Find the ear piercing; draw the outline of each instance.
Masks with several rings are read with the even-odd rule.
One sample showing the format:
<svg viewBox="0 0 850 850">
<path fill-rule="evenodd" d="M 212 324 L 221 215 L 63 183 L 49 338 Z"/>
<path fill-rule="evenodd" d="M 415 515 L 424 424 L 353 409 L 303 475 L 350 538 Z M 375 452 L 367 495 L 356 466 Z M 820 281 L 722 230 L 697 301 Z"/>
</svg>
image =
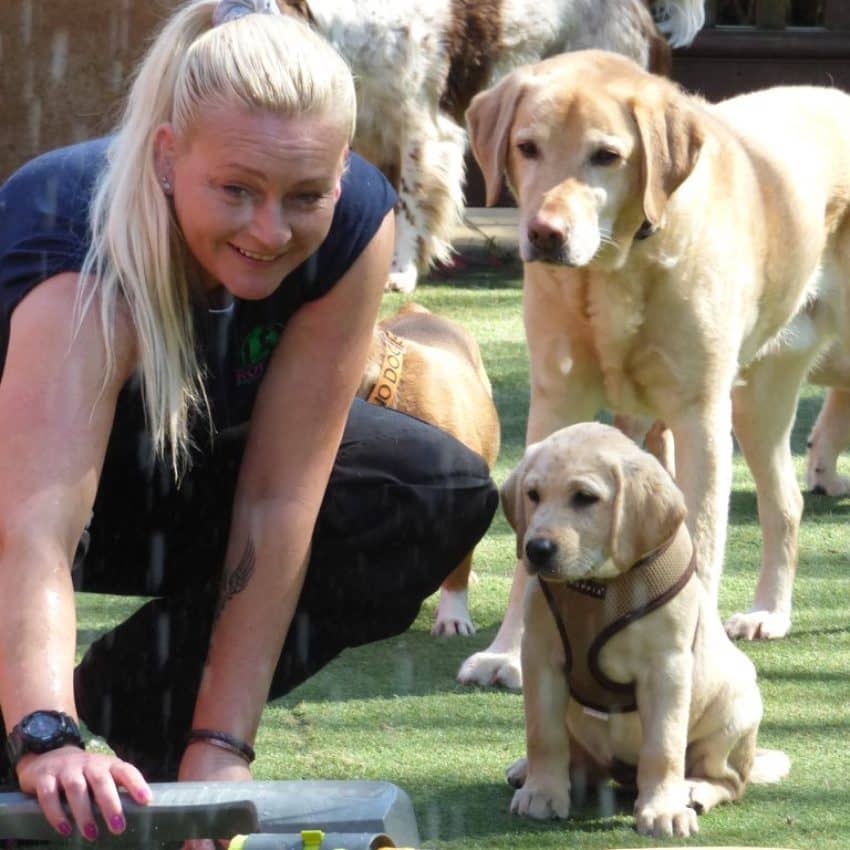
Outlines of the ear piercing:
<svg viewBox="0 0 850 850">
<path fill-rule="evenodd" d="M 163 175 L 160 179 L 163 189 L 166 195 L 171 195 L 173 187 L 168 177 Z"/>
</svg>

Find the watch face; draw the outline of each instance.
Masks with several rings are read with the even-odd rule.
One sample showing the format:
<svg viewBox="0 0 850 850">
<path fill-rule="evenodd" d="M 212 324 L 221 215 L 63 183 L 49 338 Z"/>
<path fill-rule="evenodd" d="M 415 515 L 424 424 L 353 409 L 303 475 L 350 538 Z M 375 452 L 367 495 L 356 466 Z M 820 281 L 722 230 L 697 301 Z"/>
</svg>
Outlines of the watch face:
<svg viewBox="0 0 850 850">
<path fill-rule="evenodd" d="M 39 740 L 49 740 L 58 733 L 61 727 L 61 720 L 52 714 L 45 712 L 38 712 L 28 718 L 24 728 L 24 731 L 26 735 Z"/>
</svg>

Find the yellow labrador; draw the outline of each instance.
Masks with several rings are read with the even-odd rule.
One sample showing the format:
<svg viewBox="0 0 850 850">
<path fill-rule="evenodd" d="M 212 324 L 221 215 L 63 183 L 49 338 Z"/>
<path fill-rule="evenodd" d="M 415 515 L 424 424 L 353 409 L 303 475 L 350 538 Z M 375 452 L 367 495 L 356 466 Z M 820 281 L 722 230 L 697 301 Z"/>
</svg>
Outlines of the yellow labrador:
<svg viewBox="0 0 850 850">
<path fill-rule="evenodd" d="M 776 638 L 788 633 L 802 502 L 788 442 L 799 386 L 818 350 L 850 326 L 850 96 L 834 89 L 806 87 L 772 89 L 710 105 L 615 54 L 587 51 L 562 55 L 516 71 L 474 99 L 467 114 L 472 149 L 486 180 L 488 203 L 496 200 L 505 177 L 520 207 L 519 246 L 524 265 L 524 316 L 530 356 L 531 398 L 526 442 L 533 442 L 564 425 L 592 419 L 600 408 L 663 420 L 674 435 L 676 478 L 684 493 L 702 577 L 716 599 L 724 551 L 731 480 L 733 402 L 735 432 L 756 483 L 764 546 L 761 570 L 751 611 L 735 615 L 726 625 L 734 636 Z M 459 676 L 467 681 L 514 680 L 522 579 L 519 569 L 505 621 L 487 655 L 466 662 Z"/>
<path fill-rule="evenodd" d="M 684 498 L 660 463 L 617 429 L 593 422 L 565 427 L 530 447 L 502 487 L 502 507 L 516 534 L 518 557 L 531 577 L 526 591 L 522 659 L 528 755 L 508 769 L 508 781 L 517 788 L 510 810 L 541 819 L 569 815 L 571 774 L 582 773 L 582 781 L 609 776 L 637 783 L 636 823 L 639 833 L 689 835 L 697 831 L 697 813 L 740 797 L 748 781 L 779 781 L 789 770 L 784 753 L 755 749 L 762 705 L 753 664 L 727 637 L 713 601 L 694 573 L 694 551 L 686 523 Z"/>
</svg>

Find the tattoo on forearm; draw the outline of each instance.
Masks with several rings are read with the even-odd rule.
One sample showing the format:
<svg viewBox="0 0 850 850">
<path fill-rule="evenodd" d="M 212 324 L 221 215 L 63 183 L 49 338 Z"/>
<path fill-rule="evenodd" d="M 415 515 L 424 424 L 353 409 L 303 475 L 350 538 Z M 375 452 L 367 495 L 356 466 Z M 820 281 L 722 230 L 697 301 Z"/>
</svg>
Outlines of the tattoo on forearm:
<svg viewBox="0 0 850 850">
<path fill-rule="evenodd" d="M 217 621 L 223 609 L 229 600 L 245 589 L 255 569 L 256 559 L 253 543 L 249 540 L 241 558 L 232 571 L 224 574 L 213 621 Z"/>
</svg>

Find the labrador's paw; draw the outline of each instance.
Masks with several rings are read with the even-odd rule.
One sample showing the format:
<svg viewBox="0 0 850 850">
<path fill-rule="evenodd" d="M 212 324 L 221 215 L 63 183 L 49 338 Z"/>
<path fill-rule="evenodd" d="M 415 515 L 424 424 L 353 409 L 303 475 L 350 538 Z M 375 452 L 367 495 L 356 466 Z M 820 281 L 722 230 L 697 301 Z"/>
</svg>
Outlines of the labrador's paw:
<svg viewBox="0 0 850 850">
<path fill-rule="evenodd" d="M 510 808 L 511 813 L 542 820 L 558 818 L 568 818 L 570 810 L 570 788 L 568 779 L 548 781 L 541 781 L 527 778 L 524 785 L 514 793 Z"/>
<path fill-rule="evenodd" d="M 672 836 L 687 837 L 697 833 L 699 828 L 696 811 L 688 805 L 689 799 L 688 789 L 684 787 L 675 792 L 669 792 L 653 795 L 644 803 L 639 796 L 635 806 L 636 829 L 640 833 L 658 838 Z"/>
<path fill-rule="evenodd" d="M 457 591 L 442 589 L 435 616 L 435 621 L 431 631 L 433 636 L 469 636 L 475 633 L 475 629 L 469 613 L 467 601 L 468 595 L 466 589 Z"/>
<path fill-rule="evenodd" d="M 485 686 L 501 686 L 508 689 L 518 691 L 522 690 L 522 678 L 519 652 L 497 652 L 483 651 L 474 654 L 464 661 L 457 675 L 457 680 L 462 684 L 475 684 Z"/>
<path fill-rule="evenodd" d="M 850 477 L 839 475 L 834 472 L 827 472 L 817 469 L 812 469 L 807 474 L 807 485 L 810 492 L 814 494 L 824 494 L 833 497 L 841 497 L 850 495 Z"/>
<path fill-rule="evenodd" d="M 507 767 L 505 773 L 507 782 L 512 788 L 517 789 L 521 788 L 525 783 L 527 775 L 527 757 L 521 757 Z"/>
<path fill-rule="evenodd" d="M 730 639 L 757 640 L 778 639 L 786 636 L 790 630 L 791 624 L 790 615 L 761 609 L 737 613 L 728 618 L 725 623 L 725 629 Z"/>
</svg>

